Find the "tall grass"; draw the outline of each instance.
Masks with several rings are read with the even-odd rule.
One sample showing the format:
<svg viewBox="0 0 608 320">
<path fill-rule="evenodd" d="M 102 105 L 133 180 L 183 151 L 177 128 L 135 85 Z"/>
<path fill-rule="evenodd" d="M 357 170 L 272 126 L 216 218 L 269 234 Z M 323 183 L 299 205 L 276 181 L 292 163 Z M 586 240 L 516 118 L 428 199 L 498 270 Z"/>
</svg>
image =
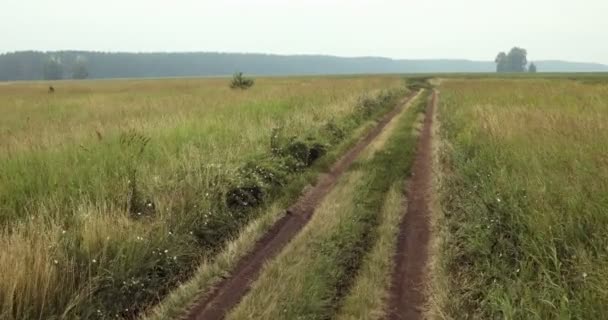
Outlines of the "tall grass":
<svg viewBox="0 0 608 320">
<path fill-rule="evenodd" d="M 402 80 L 396 77 L 368 77 L 364 78 L 312 78 L 260 79 L 252 89 L 242 92 L 231 92 L 225 80 L 182 80 L 67 82 L 55 86 L 55 94 L 47 94 L 45 84 L 14 84 L 0 87 L 0 113 L 8 116 L 0 118 L 0 245 L 0 319 L 26 319 L 132 317 L 156 301 L 191 274 L 203 257 L 210 257 L 248 221 L 289 188 L 291 180 L 310 165 L 312 152 L 322 153 L 341 144 L 365 119 L 386 111 L 402 92 Z M 371 115 L 361 109 L 360 96 L 371 96 L 376 104 Z"/>
<path fill-rule="evenodd" d="M 446 317 L 456 318 L 511 319 L 603 319 L 608 313 L 608 196 L 608 86 L 600 84 L 593 85 L 564 80 L 487 80 L 451 80 L 443 82 L 441 106 L 442 137 L 448 146 L 443 150 L 446 163 L 442 201 L 445 214 L 446 232 L 443 241 L 443 266 L 448 279 L 450 292 L 444 310 Z"/>
</svg>

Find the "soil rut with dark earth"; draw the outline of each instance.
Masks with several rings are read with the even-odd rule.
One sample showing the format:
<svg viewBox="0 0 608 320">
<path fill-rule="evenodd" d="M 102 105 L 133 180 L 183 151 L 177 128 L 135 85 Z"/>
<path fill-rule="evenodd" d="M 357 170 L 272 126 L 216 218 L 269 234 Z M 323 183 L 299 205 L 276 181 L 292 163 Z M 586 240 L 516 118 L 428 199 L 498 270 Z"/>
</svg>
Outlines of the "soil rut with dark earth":
<svg viewBox="0 0 608 320">
<path fill-rule="evenodd" d="M 410 100 L 414 98 L 417 92 L 412 92 L 405 98 L 394 109 L 384 116 L 374 128 L 368 132 L 365 136 L 331 167 L 328 173 L 323 174 L 318 180 L 317 184 L 302 195 L 294 205 L 288 209 L 286 214 L 274 224 L 271 228 L 254 246 L 253 250 L 236 264 L 235 268 L 229 277 L 224 279 L 207 295 L 200 300 L 190 309 L 185 318 L 191 320 L 206 320 L 223 319 L 227 313 L 237 304 L 248 291 L 252 282 L 256 279 L 265 262 L 275 257 L 290 240 L 295 237 L 311 218 L 315 209 L 335 185 L 338 179 L 350 166 L 358 156 L 383 130 L 390 121 L 403 110 Z"/>
<path fill-rule="evenodd" d="M 432 131 L 433 117 L 437 102 L 437 92 L 435 91 L 427 107 L 422 131 L 417 144 L 417 150 L 412 169 L 412 175 L 406 189 L 407 201 L 407 207 L 405 215 L 400 224 L 400 229 L 397 241 L 397 247 L 395 255 L 395 266 L 392 275 L 388 314 L 388 319 L 395 320 L 411 320 L 422 319 L 423 308 L 426 301 L 425 288 L 425 274 L 428 258 L 428 247 L 430 236 L 430 197 L 432 190 L 432 163 L 433 158 L 432 143 L 433 135 Z"/>
</svg>

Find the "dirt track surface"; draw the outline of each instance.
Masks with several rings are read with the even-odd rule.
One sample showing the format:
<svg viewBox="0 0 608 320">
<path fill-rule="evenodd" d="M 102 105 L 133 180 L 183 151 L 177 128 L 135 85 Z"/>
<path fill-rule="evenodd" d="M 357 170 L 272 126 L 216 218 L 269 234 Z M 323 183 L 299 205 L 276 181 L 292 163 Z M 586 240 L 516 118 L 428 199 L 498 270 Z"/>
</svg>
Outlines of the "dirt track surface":
<svg viewBox="0 0 608 320">
<path fill-rule="evenodd" d="M 234 270 L 228 278 L 224 279 L 214 288 L 212 292 L 196 303 L 189 311 L 185 319 L 194 320 L 206 320 L 223 319 L 227 313 L 236 305 L 249 290 L 251 284 L 257 277 L 265 262 L 275 257 L 290 240 L 295 237 L 311 218 L 315 209 L 334 186 L 340 176 L 344 173 L 363 150 L 382 132 L 385 127 L 407 104 L 418 92 L 412 92 L 398 104 L 396 108 L 385 115 L 375 127 L 332 166 L 328 173 L 322 175 L 318 180 L 316 185 L 303 194 L 293 206 L 288 209 L 286 214 L 256 243 L 252 251 L 237 263 Z"/>
<path fill-rule="evenodd" d="M 433 116 L 437 101 L 437 92 L 435 91 L 427 107 L 422 131 L 417 144 L 417 152 L 412 169 L 412 176 L 407 187 L 407 208 L 406 213 L 401 223 L 397 243 L 397 250 L 394 258 L 395 262 L 391 283 L 388 315 L 388 319 L 395 320 L 409 320 L 422 319 L 423 308 L 426 301 L 425 290 L 425 274 L 428 258 L 428 247 L 430 235 L 430 197 L 432 182 L 432 130 Z"/>
</svg>

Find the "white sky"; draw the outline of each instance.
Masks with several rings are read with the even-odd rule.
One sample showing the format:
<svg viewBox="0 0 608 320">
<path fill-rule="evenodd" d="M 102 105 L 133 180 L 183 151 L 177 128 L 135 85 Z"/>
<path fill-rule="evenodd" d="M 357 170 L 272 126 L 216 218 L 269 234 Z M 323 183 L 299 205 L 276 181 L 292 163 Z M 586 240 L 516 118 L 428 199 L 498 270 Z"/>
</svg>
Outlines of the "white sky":
<svg viewBox="0 0 608 320">
<path fill-rule="evenodd" d="M 104 51 L 207 51 L 294 54 L 304 53 L 346 56 L 382 56 L 396 58 L 462 58 L 476 60 L 493 60 L 498 51 L 507 50 L 515 45 L 527 48 L 529 60 L 554 59 L 608 63 L 608 0 L 374 0 L 248 0 L 105 0 L 101 1 L 81 0 L 0 0 L 0 52 L 35 49 L 42 50 L 78 49 Z"/>
</svg>

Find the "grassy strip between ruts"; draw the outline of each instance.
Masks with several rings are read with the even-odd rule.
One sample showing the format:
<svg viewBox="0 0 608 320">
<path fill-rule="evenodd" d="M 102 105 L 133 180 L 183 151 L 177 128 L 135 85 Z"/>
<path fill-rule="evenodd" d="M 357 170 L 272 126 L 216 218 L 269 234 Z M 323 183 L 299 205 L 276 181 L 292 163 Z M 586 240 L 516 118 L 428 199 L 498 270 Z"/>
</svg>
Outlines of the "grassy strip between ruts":
<svg viewBox="0 0 608 320">
<path fill-rule="evenodd" d="M 368 160 L 358 160 L 317 210 L 311 221 L 297 238 L 272 262 L 267 266 L 260 277 L 254 284 L 250 292 L 228 317 L 232 319 L 256 318 L 261 319 L 324 319 L 333 317 L 342 303 L 343 298 L 347 296 L 359 271 L 366 254 L 376 241 L 379 212 L 382 208 L 387 194 L 392 186 L 405 180 L 414 158 L 416 137 L 413 130 L 418 114 L 426 105 L 426 99 L 422 99 L 407 110 L 383 149 L 378 151 Z"/>
<path fill-rule="evenodd" d="M 377 239 L 369 254 L 365 258 L 351 291 L 345 299 L 335 319 L 342 320 L 375 319 L 381 319 L 385 314 L 385 302 L 388 297 L 388 289 L 393 256 L 395 247 L 395 242 L 399 229 L 399 223 L 403 216 L 404 210 L 405 198 L 403 190 L 404 186 L 402 182 L 397 182 L 391 188 L 386 197 L 382 210 L 377 233 Z"/>
</svg>

